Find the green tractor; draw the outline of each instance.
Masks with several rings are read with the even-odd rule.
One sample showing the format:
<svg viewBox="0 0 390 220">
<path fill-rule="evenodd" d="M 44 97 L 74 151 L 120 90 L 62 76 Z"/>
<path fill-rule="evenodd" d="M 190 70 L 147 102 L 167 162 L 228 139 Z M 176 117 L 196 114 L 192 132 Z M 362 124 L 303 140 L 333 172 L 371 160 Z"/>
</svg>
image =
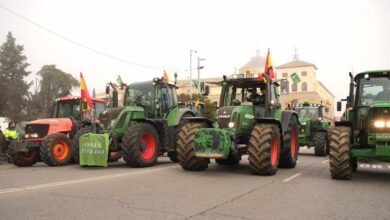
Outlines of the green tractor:
<svg viewBox="0 0 390 220">
<path fill-rule="evenodd" d="M 371 159 L 390 162 L 390 70 L 384 70 L 382 71 L 371 71 L 359 73 L 355 77 L 350 73 L 350 81 L 349 96 L 341 101 L 346 101 L 346 109 L 343 117 L 341 121 L 335 123 L 335 128 L 330 131 L 330 172 L 333 179 L 351 179 L 353 172 L 356 172 L 358 166 L 357 159 L 362 158 Z M 341 102 L 337 102 L 337 110 L 341 112 Z"/>
<path fill-rule="evenodd" d="M 328 154 L 327 139 L 328 134 L 327 132 L 330 125 L 329 121 L 324 120 L 323 113 L 324 109 L 328 113 L 329 109 L 321 104 L 311 104 L 307 102 L 293 106 L 293 110 L 297 112 L 299 116 L 299 120 L 300 124 L 298 137 L 300 146 L 314 147 L 314 152 L 315 156 L 324 156 Z"/>
<path fill-rule="evenodd" d="M 266 175 L 274 175 L 279 167 L 292 168 L 296 166 L 299 147 L 298 136 L 298 116 L 295 111 L 288 110 L 282 111 L 278 91 L 279 84 L 270 79 L 268 75 L 264 75 L 264 80 L 259 80 L 257 74 L 236 74 L 230 79 L 224 76 L 224 80 L 218 83 L 222 88 L 219 108 L 216 115 L 216 123 L 200 118 L 185 118 L 190 122 L 182 126 L 178 136 L 177 149 L 179 162 L 184 170 L 197 171 L 206 169 L 211 159 L 215 159 L 216 163 L 223 165 L 238 165 L 242 155 L 248 154 L 249 164 L 253 174 Z"/>
<path fill-rule="evenodd" d="M 116 90 L 113 91 L 113 107 L 99 115 L 99 122 L 96 127 L 96 133 L 108 133 L 110 138 L 109 148 L 110 154 L 121 152 L 123 158 L 130 167 L 142 167 L 153 166 L 156 162 L 158 156 L 167 153 L 171 161 L 178 162 L 176 150 L 176 136 L 180 127 L 187 122 L 183 117 L 190 117 L 195 116 L 195 113 L 188 109 L 178 107 L 176 91 L 176 84 L 169 83 L 159 78 L 155 78 L 151 81 L 132 83 L 126 87 L 124 98 L 124 107 L 118 107 L 118 95 Z M 76 135 L 74 145 L 76 149 L 74 151 L 74 157 L 79 159 L 79 137 L 84 134 L 91 132 L 91 128 L 87 128 L 79 131 Z M 105 93 L 110 94 L 110 88 L 108 85 Z"/>
</svg>

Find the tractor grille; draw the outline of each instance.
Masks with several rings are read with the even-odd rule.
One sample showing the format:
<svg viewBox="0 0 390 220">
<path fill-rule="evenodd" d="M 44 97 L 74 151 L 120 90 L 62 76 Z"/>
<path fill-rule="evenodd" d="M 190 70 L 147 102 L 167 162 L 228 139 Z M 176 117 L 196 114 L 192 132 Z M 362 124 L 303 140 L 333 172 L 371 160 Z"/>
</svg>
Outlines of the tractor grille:
<svg viewBox="0 0 390 220">
<path fill-rule="evenodd" d="M 37 133 L 39 138 L 42 138 L 46 136 L 48 132 L 49 128 L 49 125 L 47 124 L 28 124 L 30 125 L 26 125 L 25 132 L 25 134 L 30 134 Z"/>
<path fill-rule="evenodd" d="M 217 115 L 218 113 L 218 123 L 221 128 L 228 128 L 228 125 L 231 120 L 231 114 L 233 110 L 234 107 L 222 107 L 218 110 Z"/>
</svg>

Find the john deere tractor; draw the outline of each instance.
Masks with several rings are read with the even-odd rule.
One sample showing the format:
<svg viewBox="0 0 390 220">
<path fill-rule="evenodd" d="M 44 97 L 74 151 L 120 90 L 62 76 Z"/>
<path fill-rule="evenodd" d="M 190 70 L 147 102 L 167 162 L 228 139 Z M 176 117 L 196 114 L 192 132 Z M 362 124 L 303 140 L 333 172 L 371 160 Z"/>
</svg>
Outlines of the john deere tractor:
<svg viewBox="0 0 390 220">
<path fill-rule="evenodd" d="M 349 96 L 341 101 L 346 101 L 346 109 L 343 117 L 341 121 L 335 123 L 335 128 L 330 131 L 330 170 L 331 176 L 335 179 L 351 179 L 352 173 L 356 171 L 358 166 L 357 158 L 366 158 L 390 162 L 390 70 L 384 70 L 382 71 L 372 71 L 359 73 L 355 77 L 349 72 L 350 79 Z M 337 102 L 337 110 L 341 111 L 341 102 Z"/>
<path fill-rule="evenodd" d="M 327 113 L 328 110 L 329 109 L 321 104 L 312 104 L 305 102 L 302 104 L 295 105 L 293 109 L 298 113 L 299 117 L 299 121 L 301 125 L 299 127 L 299 142 L 300 146 L 314 147 L 315 156 L 324 156 L 328 153 L 327 138 L 327 131 L 331 122 L 324 120 L 323 113 L 324 109 Z"/>
<path fill-rule="evenodd" d="M 296 166 L 299 145 L 298 138 L 298 116 L 295 112 L 290 110 L 282 111 L 278 91 L 279 84 L 270 79 L 268 75 L 264 75 L 263 80 L 259 80 L 257 74 L 247 73 L 234 75 L 229 80 L 225 75 L 223 81 L 218 83 L 222 88 L 220 99 L 220 106 L 217 111 L 216 118 L 217 123 L 213 124 L 208 120 L 199 118 L 185 118 L 190 122 L 181 127 L 178 137 L 178 160 L 184 170 L 197 171 L 206 169 L 211 158 L 221 165 L 238 165 L 242 155 L 248 154 L 250 168 L 254 174 L 267 175 L 274 175 L 279 167 L 292 168 Z"/>
<path fill-rule="evenodd" d="M 59 166 L 68 164 L 72 159 L 73 154 L 72 141 L 75 136 L 76 132 L 84 126 L 88 127 L 90 122 L 82 120 L 80 107 L 81 103 L 80 97 L 70 96 L 61 97 L 56 100 L 55 112 L 53 118 L 41 119 L 28 122 L 25 127 L 24 135 L 18 140 L 12 141 L 7 151 L 7 156 L 10 162 L 18 166 L 31 166 L 38 161 L 42 161 L 50 166 Z M 93 98 L 94 107 L 97 115 L 105 110 L 105 100 Z"/>
<path fill-rule="evenodd" d="M 110 152 L 121 152 L 124 159 L 130 167 L 142 167 L 153 166 L 156 162 L 158 156 L 166 152 L 173 162 L 178 162 L 176 151 L 176 138 L 179 128 L 188 122 L 183 117 L 195 116 L 195 113 L 188 109 L 178 107 L 176 89 L 176 85 L 165 81 L 159 78 L 155 78 L 149 81 L 133 83 L 127 86 L 125 91 L 123 107 L 119 107 L 115 104 L 114 107 L 99 115 L 100 122 L 97 127 L 97 133 L 108 133 L 110 138 L 108 147 Z M 75 151 L 75 158 L 79 158 L 79 137 L 84 134 L 91 132 L 91 129 L 87 128 L 79 131 L 76 135 L 74 143 Z M 105 91 L 109 94 L 109 86 Z M 116 104 L 115 98 L 117 95 L 113 95 Z"/>
</svg>

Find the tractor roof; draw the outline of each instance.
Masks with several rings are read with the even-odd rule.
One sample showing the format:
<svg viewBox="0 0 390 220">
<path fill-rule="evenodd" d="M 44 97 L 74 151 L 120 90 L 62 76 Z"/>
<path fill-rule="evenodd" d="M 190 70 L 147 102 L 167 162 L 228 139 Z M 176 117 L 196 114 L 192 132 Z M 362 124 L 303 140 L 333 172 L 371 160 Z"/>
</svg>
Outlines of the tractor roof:
<svg viewBox="0 0 390 220">
<path fill-rule="evenodd" d="M 362 72 L 358 74 L 354 77 L 355 82 L 357 79 L 364 78 L 365 73 L 366 74 L 368 74 L 372 77 L 375 77 L 386 76 L 390 77 L 390 70 L 375 70 L 371 71 L 368 71 Z"/>
<path fill-rule="evenodd" d="M 57 98 L 56 102 L 57 101 L 61 101 L 76 100 L 80 100 L 80 96 L 66 96 L 62 97 Z M 94 101 L 99 102 L 105 103 L 106 102 L 102 99 L 98 98 L 92 98 L 94 97 L 90 98 Z"/>
</svg>

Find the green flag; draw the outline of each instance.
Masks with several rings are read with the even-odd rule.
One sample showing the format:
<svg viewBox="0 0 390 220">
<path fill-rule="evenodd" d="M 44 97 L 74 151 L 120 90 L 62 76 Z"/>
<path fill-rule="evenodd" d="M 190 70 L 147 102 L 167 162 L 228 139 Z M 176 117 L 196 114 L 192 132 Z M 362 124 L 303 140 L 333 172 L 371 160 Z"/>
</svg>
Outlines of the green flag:
<svg viewBox="0 0 390 220">
<path fill-rule="evenodd" d="M 197 90 L 199 86 L 199 81 L 198 80 L 194 80 L 194 85 Z"/>
<path fill-rule="evenodd" d="M 300 80 L 299 76 L 295 73 L 292 73 L 294 74 L 290 74 L 292 75 L 290 76 L 293 82 L 296 84 L 302 81 Z"/>
<path fill-rule="evenodd" d="M 123 83 L 123 82 L 119 74 L 118 75 L 117 80 L 117 84 L 120 85 L 124 84 Z"/>
</svg>

